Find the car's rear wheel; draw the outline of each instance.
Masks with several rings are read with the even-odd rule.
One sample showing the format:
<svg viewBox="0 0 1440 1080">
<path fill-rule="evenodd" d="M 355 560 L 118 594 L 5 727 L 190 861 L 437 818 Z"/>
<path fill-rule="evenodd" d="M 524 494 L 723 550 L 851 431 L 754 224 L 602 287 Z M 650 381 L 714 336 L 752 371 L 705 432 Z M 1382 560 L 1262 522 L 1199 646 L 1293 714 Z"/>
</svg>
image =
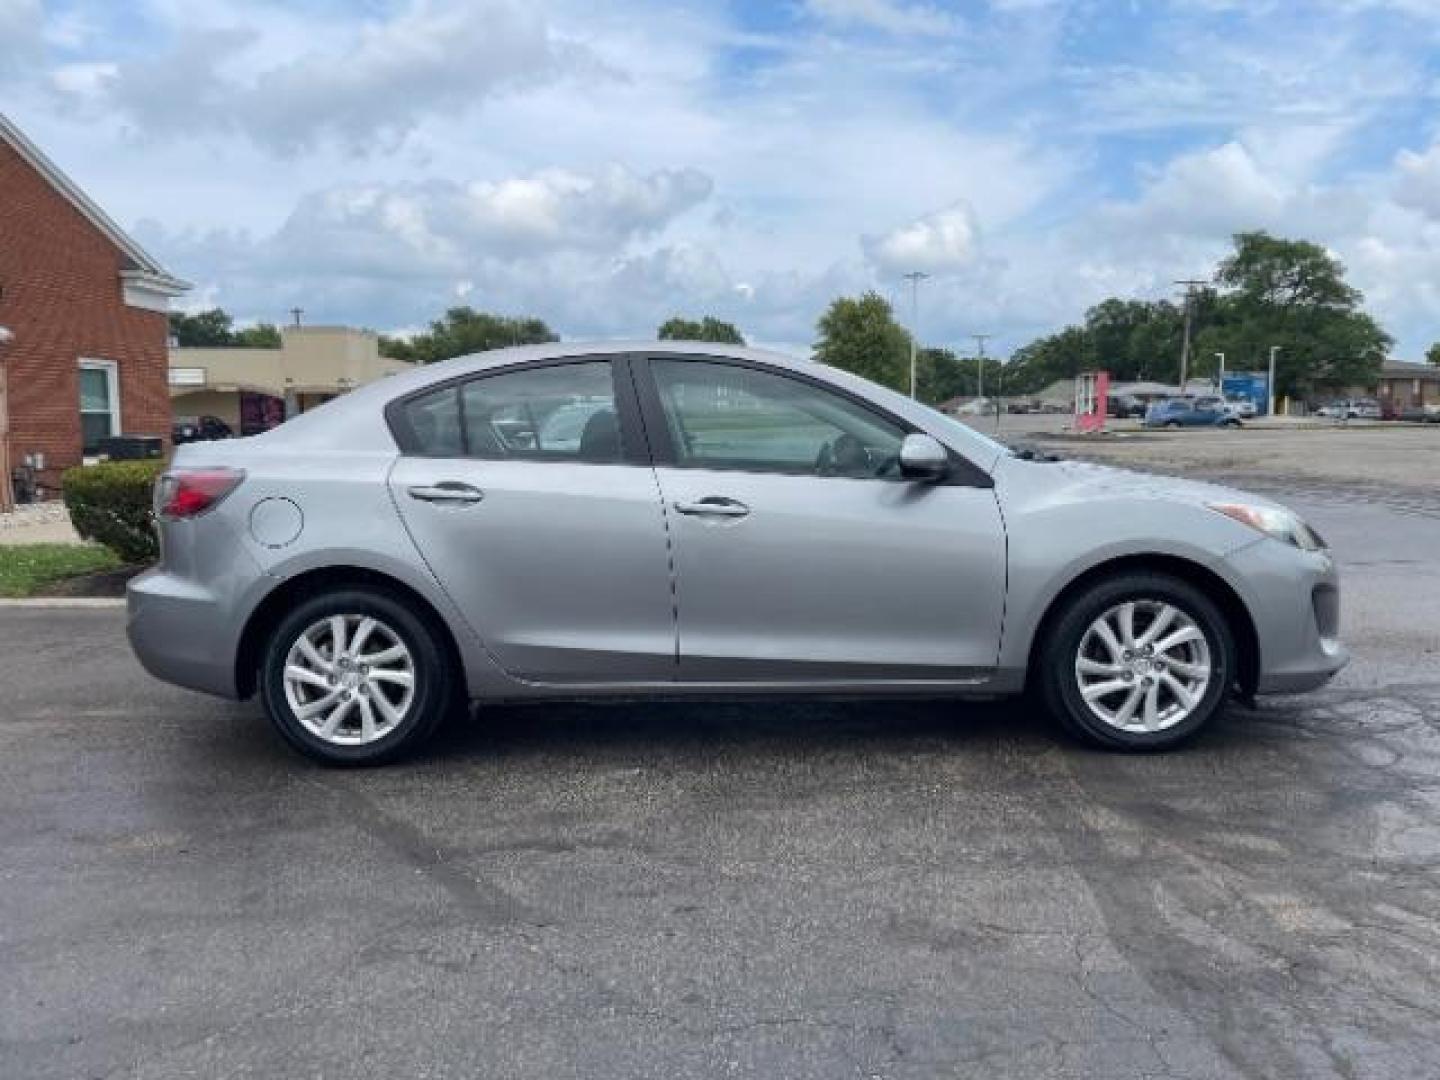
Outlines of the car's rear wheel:
<svg viewBox="0 0 1440 1080">
<path fill-rule="evenodd" d="M 292 746 L 309 756 L 333 764 L 380 764 L 413 750 L 427 738 L 452 705 L 454 685 L 444 646 L 435 629 L 402 599 L 387 592 L 357 588 L 316 595 L 298 604 L 280 620 L 266 647 L 260 678 L 262 704 L 276 729 Z"/>
<path fill-rule="evenodd" d="M 1094 745 L 1121 750 L 1157 750 L 1170 748 L 1193 736 L 1223 708 L 1236 672 L 1234 639 L 1223 614 L 1201 591 L 1182 579 L 1159 573 L 1129 572 L 1096 583 L 1068 602 L 1051 626 L 1038 659 L 1040 683 L 1048 706 L 1069 731 Z"/>
<path fill-rule="evenodd" d="M 1171 420 L 1162 425 L 1167 429 L 1174 430 L 1179 429 L 1182 425 L 1177 421 Z"/>
</svg>

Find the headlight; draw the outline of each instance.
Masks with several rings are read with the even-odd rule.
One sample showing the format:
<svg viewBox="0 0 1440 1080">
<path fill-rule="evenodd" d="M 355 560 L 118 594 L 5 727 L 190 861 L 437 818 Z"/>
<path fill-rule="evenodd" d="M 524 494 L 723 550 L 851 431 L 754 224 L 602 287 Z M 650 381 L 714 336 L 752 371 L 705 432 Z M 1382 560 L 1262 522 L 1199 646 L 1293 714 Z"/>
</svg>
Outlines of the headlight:
<svg viewBox="0 0 1440 1080">
<path fill-rule="evenodd" d="M 1221 503 L 1208 505 L 1212 509 L 1278 540 L 1288 543 L 1304 551 L 1323 551 L 1327 545 L 1321 536 L 1293 512 L 1279 507 Z"/>
</svg>

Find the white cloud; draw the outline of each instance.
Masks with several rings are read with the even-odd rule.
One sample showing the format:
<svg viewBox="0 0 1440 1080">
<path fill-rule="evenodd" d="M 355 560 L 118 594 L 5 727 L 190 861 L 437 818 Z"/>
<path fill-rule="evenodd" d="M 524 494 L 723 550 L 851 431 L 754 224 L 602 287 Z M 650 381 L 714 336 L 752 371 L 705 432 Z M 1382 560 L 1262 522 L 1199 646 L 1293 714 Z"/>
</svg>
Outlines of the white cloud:
<svg viewBox="0 0 1440 1080">
<path fill-rule="evenodd" d="M 594 175 L 583 175 L 559 169 L 546 170 L 531 177 L 471 184 L 464 193 L 460 205 L 468 233 L 508 248 L 579 247 L 605 249 L 629 237 L 657 231 L 679 214 L 708 198 L 714 185 L 710 178 L 696 169 L 661 170 L 642 177 L 619 165 L 613 165 Z"/>
<path fill-rule="evenodd" d="M 581 47 L 558 40 L 537 8 L 508 0 L 412 0 L 388 20 L 364 22 L 345 32 L 310 35 L 306 47 L 292 56 L 276 55 L 271 42 L 256 25 L 187 26 L 167 53 L 120 62 L 102 83 L 116 105 L 147 133 L 222 135 L 240 132 L 271 151 L 292 155 L 330 139 L 356 153 L 394 144 L 427 116 L 437 113 L 461 116 L 495 96 L 551 79 L 568 70 L 596 71 Z"/>
<path fill-rule="evenodd" d="M 880 271 L 894 275 L 917 270 L 932 274 L 950 273 L 970 265 L 977 258 L 979 244 L 978 229 L 973 209 L 962 201 L 877 237 L 865 237 L 862 242 L 867 257 Z"/>
<path fill-rule="evenodd" d="M 1421 211 L 1433 220 L 1440 221 L 1440 142 L 1436 142 L 1425 151 L 1419 153 L 1409 150 L 1402 150 L 1396 159 L 1397 180 L 1395 190 L 1396 201 L 1402 205 Z"/>
<path fill-rule="evenodd" d="M 616 255 L 632 239 L 653 234 L 710 195 L 710 178 L 694 169 L 664 170 L 641 176 L 616 164 L 589 175 L 551 168 L 530 176 L 461 184 L 440 180 L 421 185 L 377 185 L 336 187 L 304 197 L 274 240 L 288 258 L 337 272 L 395 274 L 461 273 L 472 261 L 533 259 L 552 252 L 573 250 Z"/>
<path fill-rule="evenodd" d="M 806 0 L 805 7 L 808 13 L 819 20 L 844 27 L 860 26 L 902 36 L 948 36 L 958 31 L 960 25 L 956 17 L 932 5 L 921 3 L 902 3 L 897 0 Z"/>
<path fill-rule="evenodd" d="M 1242 143 L 1232 141 L 1212 149 L 1179 156 L 1168 163 L 1147 187 L 1142 197 L 1131 203 L 1108 208 L 1106 213 L 1115 221 L 1135 230 L 1140 238 L 1161 234 L 1215 235 L 1273 221 L 1285 204 L 1286 192 L 1275 176 L 1261 168 L 1254 155 Z"/>
</svg>

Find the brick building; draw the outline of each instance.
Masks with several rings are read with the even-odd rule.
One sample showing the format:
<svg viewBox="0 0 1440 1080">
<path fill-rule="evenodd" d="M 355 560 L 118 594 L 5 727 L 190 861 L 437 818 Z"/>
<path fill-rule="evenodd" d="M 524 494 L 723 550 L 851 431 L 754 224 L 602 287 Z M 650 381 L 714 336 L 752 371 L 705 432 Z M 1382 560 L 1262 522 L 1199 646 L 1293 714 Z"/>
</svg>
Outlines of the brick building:
<svg viewBox="0 0 1440 1080">
<path fill-rule="evenodd" d="M 0 506 L 5 503 L 13 468 L 42 455 L 44 465 L 36 478 L 48 495 L 56 492 L 62 470 L 79 462 L 104 437 L 121 434 L 169 435 L 170 421 L 167 358 L 169 300 L 188 288 L 130 238 L 4 116 L 0 113 L 0 327 L 8 328 L 10 340 L 0 344 L 0 432 L 9 431 L 0 440 Z"/>
</svg>

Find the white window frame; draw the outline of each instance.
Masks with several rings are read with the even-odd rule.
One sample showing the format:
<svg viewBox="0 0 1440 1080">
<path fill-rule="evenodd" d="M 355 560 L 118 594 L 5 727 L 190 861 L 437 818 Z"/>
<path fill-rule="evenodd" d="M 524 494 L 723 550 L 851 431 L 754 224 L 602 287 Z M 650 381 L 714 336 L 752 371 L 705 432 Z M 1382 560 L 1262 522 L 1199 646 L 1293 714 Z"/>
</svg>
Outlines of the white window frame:
<svg viewBox="0 0 1440 1080">
<path fill-rule="evenodd" d="M 120 385 L 118 363 L 114 361 L 92 358 L 81 358 L 78 365 L 80 370 L 98 370 L 106 373 L 112 437 L 122 434 L 120 395 Z M 77 409 L 83 417 L 87 412 L 83 409 Z"/>
</svg>

